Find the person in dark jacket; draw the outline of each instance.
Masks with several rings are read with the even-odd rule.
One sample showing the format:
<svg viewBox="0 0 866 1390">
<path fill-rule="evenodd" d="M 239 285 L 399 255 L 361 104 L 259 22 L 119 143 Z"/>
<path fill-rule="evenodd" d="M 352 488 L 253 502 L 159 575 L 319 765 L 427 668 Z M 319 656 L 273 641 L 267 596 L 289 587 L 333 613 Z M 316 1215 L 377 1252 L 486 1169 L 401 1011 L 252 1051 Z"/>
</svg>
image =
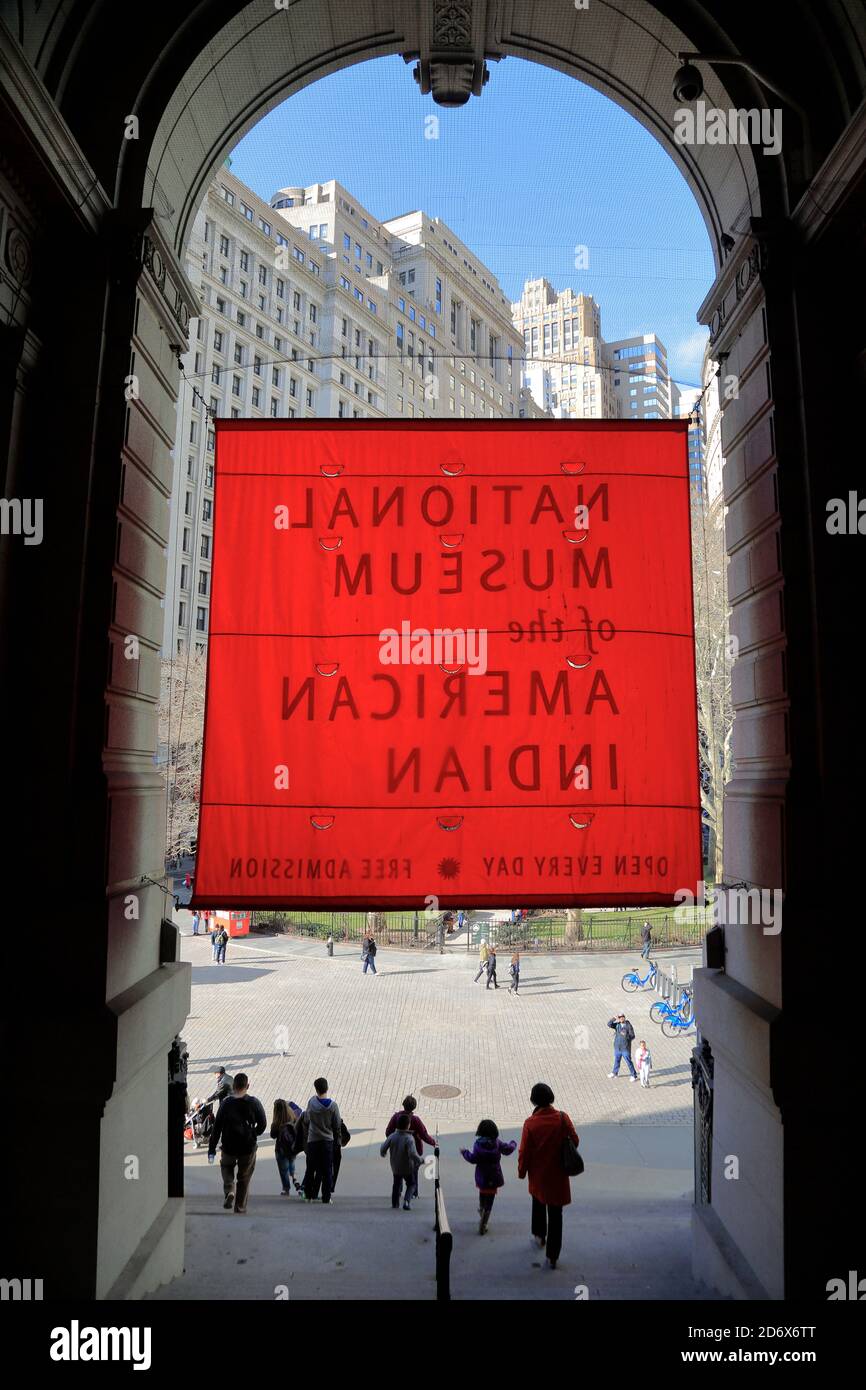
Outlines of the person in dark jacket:
<svg viewBox="0 0 866 1390">
<path fill-rule="evenodd" d="M 372 934 L 367 934 L 364 938 L 362 946 L 362 952 L 363 966 L 362 973 L 366 973 L 369 968 L 375 976 L 377 973 L 375 962 L 375 958 L 377 951 L 377 946 Z"/>
<path fill-rule="evenodd" d="M 643 945 L 641 953 L 642 958 L 648 959 L 651 947 L 651 925 L 649 920 L 645 920 L 641 932 L 641 938 Z"/>
<path fill-rule="evenodd" d="M 519 991 L 520 965 L 520 956 L 519 952 L 514 952 L 512 956 L 510 965 L 511 983 L 509 987 L 509 993 L 513 991 L 516 995 Z"/>
<path fill-rule="evenodd" d="M 227 1073 L 225 1067 L 221 1067 L 216 1070 L 217 1084 L 216 1091 L 206 1098 L 207 1102 L 218 1101 L 218 1109 L 222 1104 L 232 1093 L 233 1077 Z"/>
<path fill-rule="evenodd" d="M 259 1100 L 248 1094 L 249 1077 L 239 1072 L 234 1078 L 231 1095 L 223 1103 L 219 1110 L 209 1141 L 209 1162 L 213 1162 L 217 1147 L 222 1146 L 220 1163 L 224 1189 L 224 1206 L 227 1210 L 233 1206 L 236 1214 L 245 1214 L 249 1186 L 256 1161 L 257 1136 L 264 1132 L 267 1126 L 266 1114 Z M 237 1174 L 235 1189 L 235 1169 Z"/>
<path fill-rule="evenodd" d="M 529 1178 L 529 1192 L 532 1199 L 531 1232 L 536 1244 L 545 1249 L 549 1268 L 555 1268 L 561 1251 L 563 1207 L 571 1203 L 570 1180 L 563 1166 L 562 1157 L 563 1140 L 567 1135 L 576 1146 L 580 1142 L 569 1115 L 553 1108 L 554 1092 L 545 1083 L 537 1083 L 529 1094 L 534 1110 L 524 1123 L 518 1156 L 518 1178 Z"/>
<path fill-rule="evenodd" d="M 395 1112 L 389 1121 L 385 1131 L 386 1138 L 390 1136 L 397 1128 L 400 1115 L 404 1113 L 409 1115 L 409 1130 L 414 1139 L 419 1157 L 423 1158 L 423 1144 L 426 1143 L 435 1149 L 436 1143 L 434 1138 L 430 1136 L 422 1120 L 416 1113 L 417 1101 L 413 1095 L 408 1095 L 404 1098 L 402 1111 Z M 417 1171 L 416 1173 L 416 1185 L 414 1195 L 418 1197 L 417 1184 Z"/>
<path fill-rule="evenodd" d="M 635 1033 L 633 1027 L 623 1013 L 610 1019 L 607 1026 L 614 1030 L 614 1058 L 613 1069 L 608 1076 L 612 1078 L 618 1076 L 620 1063 L 624 1059 L 631 1074 L 632 1081 L 638 1080 L 631 1056 L 631 1044 L 635 1037 Z"/>
<path fill-rule="evenodd" d="M 475 1182 L 479 1195 L 479 1235 L 486 1232 L 497 1190 L 505 1184 L 501 1164 L 501 1157 L 511 1155 L 517 1147 L 517 1141 L 502 1141 L 499 1137 L 499 1129 L 492 1120 L 482 1120 L 478 1126 L 473 1150 L 463 1148 L 460 1152 L 466 1161 L 475 1165 Z"/>
<path fill-rule="evenodd" d="M 491 982 L 497 990 L 498 986 L 496 971 L 496 952 L 493 946 L 490 946 L 486 965 L 487 974 L 486 989 L 490 988 Z"/>
</svg>

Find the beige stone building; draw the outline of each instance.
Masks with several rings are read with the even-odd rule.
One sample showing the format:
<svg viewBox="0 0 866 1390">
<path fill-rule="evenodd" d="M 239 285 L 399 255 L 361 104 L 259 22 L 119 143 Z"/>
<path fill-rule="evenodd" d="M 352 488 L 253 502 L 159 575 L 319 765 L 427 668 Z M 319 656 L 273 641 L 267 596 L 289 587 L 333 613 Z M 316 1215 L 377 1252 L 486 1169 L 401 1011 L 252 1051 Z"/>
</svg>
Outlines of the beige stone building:
<svg viewBox="0 0 866 1390">
<path fill-rule="evenodd" d="M 617 398 L 613 389 L 610 357 L 602 338 L 600 308 L 592 296 L 574 292 L 570 287 L 558 292 L 546 278 L 525 282 L 520 300 L 511 305 L 513 323 L 522 337 L 526 363 L 524 384 L 529 386 L 537 403 L 558 418 L 613 418 L 618 415 Z"/>
</svg>

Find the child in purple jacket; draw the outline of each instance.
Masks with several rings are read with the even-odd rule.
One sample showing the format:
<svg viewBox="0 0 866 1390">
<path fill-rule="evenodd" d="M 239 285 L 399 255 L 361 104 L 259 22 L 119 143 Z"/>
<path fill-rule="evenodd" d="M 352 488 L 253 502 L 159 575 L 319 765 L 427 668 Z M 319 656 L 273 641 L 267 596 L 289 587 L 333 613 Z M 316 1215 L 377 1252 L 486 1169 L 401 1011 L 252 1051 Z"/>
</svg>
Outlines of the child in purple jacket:
<svg viewBox="0 0 866 1390">
<path fill-rule="evenodd" d="M 487 1228 L 497 1189 L 505 1185 L 500 1158 L 512 1154 L 517 1146 L 516 1141 L 500 1141 L 498 1128 L 492 1120 L 482 1120 L 477 1127 L 475 1142 L 472 1150 L 462 1149 L 461 1153 L 466 1161 L 476 1166 L 475 1181 L 479 1194 L 479 1234 L 484 1234 Z"/>
</svg>

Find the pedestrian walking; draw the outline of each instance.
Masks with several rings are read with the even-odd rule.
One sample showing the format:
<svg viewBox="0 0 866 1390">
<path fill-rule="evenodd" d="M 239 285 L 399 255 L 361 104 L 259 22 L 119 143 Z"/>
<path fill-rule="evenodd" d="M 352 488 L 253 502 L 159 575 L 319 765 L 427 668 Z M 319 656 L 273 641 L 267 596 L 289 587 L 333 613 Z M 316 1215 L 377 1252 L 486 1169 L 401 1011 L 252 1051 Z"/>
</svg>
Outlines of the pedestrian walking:
<svg viewBox="0 0 866 1390">
<path fill-rule="evenodd" d="M 409 1132 L 413 1137 L 419 1157 L 423 1160 L 423 1144 L 426 1143 L 435 1149 L 436 1141 L 428 1132 L 422 1120 L 416 1113 L 417 1099 L 409 1093 L 402 1102 L 402 1110 L 394 1113 L 386 1126 L 385 1134 L 386 1138 L 396 1131 L 400 1115 L 405 1113 L 409 1115 Z M 417 1172 L 416 1183 L 414 1194 L 417 1198 Z"/>
<path fill-rule="evenodd" d="M 641 953 L 642 958 L 648 959 L 651 947 L 651 925 L 648 919 L 644 921 L 641 933 L 641 938 L 643 945 Z"/>
<path fill-rule="evenodd" d="M 270 1134 L 275 1144 L 275 1158 L 281 1182 L 281 1195 L 291 1196 L 293 1189 L 302 1196 L 302 1187 L 295 1174 L 295 1158 L 299 1136 L 296 1115 L 291 1111 L 287 1102 L 279 1097 L 274 1103 Z"/>
<path fill-rule="evenodd" d="M 486 970 L 489 951 L 488 945 L 485 939 L 482 939 L 479 944 L 479 967 L 473 983 L 477 982 L 481 976 Z"/>
<path fill-rule="evenodd" d="M 464 925 L 466 916 L 465 910 L 461 909 L 457 911 L 458 913 L 457 923 L 458 931 L 461 931 Z"/>
<path fill-rule="evenodd" d="M 372 934 L 365 936 L 362 948 L 362 954 L 363 966 L 362 973 L 367 973 L 368 967 L 375 976 L 377 973 L 375 962 L 375 958 L 377 951 L 377 946 Z"/>
<path fill-rule="evenodd" d="M 192 935 L 196 937 L 199 933 L 198 929 L 200 920 L 199 914 L 197 911 L 193 913 L 192 920 Z"/>
<path fill-rule="evenodd" d="M 414 1136 L 410 1132 L 410 1115 L 404 1112 L 398 1116 L 394 1132 L 387 1137 L 379 1149 L 382 1157 L 389 1155 L 392 1174 L 392 1188 L 391 1201 L 392 1209 L 398 1209 L 400 1202 L 401 1189 L 405 1183 L 403 1207 L 406 1211 L 410 1210 L 411 1199 L 417 1192 L 417 1171 L 421 1161 L 417 1150 Z"/>
<path fill-rule="evenodd" d="M 267 1128 L 266 1114 L 259 1100 L 248 1093 L 249 1080 L 246 1074 L 238 1073 L 233 1080 L 232 1093 L 223 1103 L 218 1111 L 209 1142 L 208 1161 L 213 1164 L 218 1144 L 221 1149 L 220 1163 L 224 1190 L 224 1208 L 229 1209 L 233 1206 L 236 1214 L 245 1214 L 249 1187 L 256 1162 L 257 1136 Z"/>
<path fill-rule="evenodd" d="M 328 1095 L 328 1083 L 325 1077 L 319 1077 L 314 1082 L 315 1095 L 309 1100 L 305 1112 L 306 1157 L 307 1161 L 303 1187 L 306 1200 L 315 1200 L 321 1183 L 322 1204 L 330 1204 L 333 1185 L 334 1142 L 339 1139 L 341 1119 L 338 1105 Z"/>
<path fill-rule="evenodd" d="M 509 993 L 514 992 L 516 995 L 519 991 L 520 959 L 520 952 L 514 952 L 511 959 L 510 968 L 511 982 L 509 988 Z"/>
<path fill-rule="evenodd" d="M 631 1056 L 631 1044 L 635 1037 L 634 1028 L 622 1013 L 610 1019 L 607 1026 L 614 1030 L 614 1057 L 613 1070 L 609 1073 L 609 1077 L 613 1078 L 618 1076 L 621 1061 L 625 1060 L 633 1082 L 638 1080 Z"/>
<path fill-rule="evenodd" d="M 223 926 L 217 933 L 215 939 L 215 958 L 218 963 L 225 963 L 226 947 L 229 939 L 227 930 Z"/>
<path fill-rule="evenodd" d="M 490 945 L 486 965 L 487 975 L 486 988 L 489 989 L 492 982 L 495 988 L 498 989 L 498 985 L 496 971 L 496 952 L 494 947 Z"/>
<path fill-rule="evenodd" d="M 465 1148 L 460 1151 L 465 1160 L 475 1166 L 475 1182 L 479 1197 L 479 1234 L 483 1235 L 487 1229 L 497 1190 L 505 1184 L 501 1164 L 501 1158 L 512 1154 L 517 1147 L 517 1141 L 504 1141 L 500 1139 L 498 1128 L 493 1120 L 485 1119 L 480 1122 L 477 1128 L 474 1146 L 471 1150 Z"/>
<path fill-rule="evenodd" d="M 636 1067 L 642 1087 L 648 1088 L 650 1083 L 649 1078 L 652 1065 L 652 1061 L 651 1054 L 645 1041 L 641 1040 L 635 1059 L 636 1063 Z"/>
<path fill-rule="evenodd" d="M 221 1108 L 224 1102 L 232 1093 L 233 1081 L 233 1077 L 227 1073 L 225 1067 L 221 1066 L 216 1071 L 217 1082 L 216 1091 L 206 1098 L 207 1102 L 218 1101 L 218 1108 Z"/>
<path fill-rule="evenodd" d="M 565 1112 L 554 1109 L 554 1092 L 544 1083 L 537 1083 L 529 1094 L 534 1110 L 524 1123 L 518 1155 L 518 1178 L 528 1178 L 528 1188 L 532 1200 L 531 1231 L 535 1243 L 545 1250 L 548 1266 L 555 1269 L 562 1250 L 562 1208 L 571 1202 L 570 1180 L 563 1162 L 563 1144 L 568 1139 L 576 1148 L 579 1139 L 570 1118 Z"/>
</svg>

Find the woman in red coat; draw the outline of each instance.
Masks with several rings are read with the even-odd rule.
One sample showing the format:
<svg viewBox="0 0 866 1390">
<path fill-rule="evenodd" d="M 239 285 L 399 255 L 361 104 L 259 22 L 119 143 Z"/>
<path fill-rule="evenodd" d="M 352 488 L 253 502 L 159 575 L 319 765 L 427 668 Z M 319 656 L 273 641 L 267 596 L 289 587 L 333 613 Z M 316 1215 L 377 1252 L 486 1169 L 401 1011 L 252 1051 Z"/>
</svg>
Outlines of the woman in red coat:
<svg viewBox="0 0 866 1390">
<path fill-rule="evenodd" d="M 571 1203 L 570 1182 L 562 1164 L 562 1143 L 567 1134 L 577 1146 L 578 1136 L 568 1115 L 553 1108 L 554 1094 L 545 1083 L 538 1083 L 531 1089 L 530 1100 L 534 1107 L 533 1113 L 524 1123 L 518 1155 L 518 1178 L 529 1177 L 529 1192 L 532 1199 L 531 1232 L 537 1244 L 545 1248 L 548 1265 L 555 1269 L 562 1243 L 562 1208 Z"/>
</svg>

